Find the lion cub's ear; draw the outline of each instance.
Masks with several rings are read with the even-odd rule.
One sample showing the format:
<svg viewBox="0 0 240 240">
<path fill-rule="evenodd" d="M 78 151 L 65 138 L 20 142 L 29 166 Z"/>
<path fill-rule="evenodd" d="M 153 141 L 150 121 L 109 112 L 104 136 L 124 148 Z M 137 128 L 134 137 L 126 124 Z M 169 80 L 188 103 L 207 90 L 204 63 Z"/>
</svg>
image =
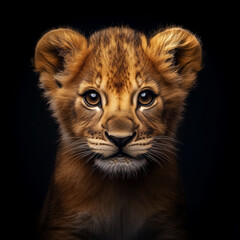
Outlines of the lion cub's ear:
<svg viewBox="0 0 240 240">
<path fill-rule="evenodd" d="M 73 30 L 60 28 L 55 30 L 50 31 L 44 35 L 39 41 L 36 47 L 35 52 L 35 70 L 40 73 L 40 79 L 42 86 L 48 90 L 52 90 L 58 87 L 62 87 L 69 78 L 71 74 L 77 71 L 82 64 L 84 60 L 87 53 L 87 42 L 86 38 L 77 32 Z"/>
<path fill-rule="evenodd" d="M 201 46 L 197 38 L 193 34 L 188 31 L 178 27 L 173 27 L 159 33 L 154 36 L 149 40 L 149 44 L 147 48 L 147 53 L 150 58 L 153 62 L 156 67 L 161 73 L 165 74 L 165 78 L 170 81 L 174 81 L 177 79 L 180 86 L 185 90 L 189 90 L 192 86 L 195 80 L 197 72 L 200 71 L 201 67 L 202 55 Z"/>
</svg>

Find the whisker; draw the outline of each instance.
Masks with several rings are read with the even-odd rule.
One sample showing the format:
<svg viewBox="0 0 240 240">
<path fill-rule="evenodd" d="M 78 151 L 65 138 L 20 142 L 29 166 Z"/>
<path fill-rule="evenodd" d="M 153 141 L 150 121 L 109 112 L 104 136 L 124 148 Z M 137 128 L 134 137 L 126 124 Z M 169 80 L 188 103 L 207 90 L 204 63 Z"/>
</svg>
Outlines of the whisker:
<svg viewBox="0 0 240 240">
<path fill-rule="evenodd" d="M 92 170 L 90 176 L 90 178 L 93 174 L 98 168 L 96 165 L 93 165 Z"/>
<path fill-rule="evenodd" d="M 163 152 L 167 153 L 165 152 L 172 154 L 172 155 L 176 155 L 176 149 L 174 148 L 171 149 L 166 147 L 163 148 L 161 146 L 155 147 L 149 148 L 153 151 L 162 153 Z"/>
<path fill-rule="evenodd" d="M 65 149 L 71 148 L 69 149 L 79 148 L 79 149 L 88 147 L 88 146 L 85 142 L 79 141 L 74 141 L 76 142 L 66 144 L 66 145 L 62 147 L 63 151 Z"/>
<path fill-rule="evenodd" d="M 93 153 L 89 147 L 86 141 L 86 138 L 84 137 L 69 137 L 67 143 L 62 147 L 63 153 L 71 156 L 74 160 L 78 160 L 81 158 L 85 158 L 87 157 L 89 161 L 90 161 L 93 156 Z"/>
<path fill-rule="evenodd" d="M 160 161 L 166 163 L 166 162 L 171 163 L 172 163 L 172 159 L 174 158 L 170 157 L 172 156 L 165 153 L 162 153 L 160 156 Z"/>
<path fill-rule="evenodd" d="M 173 150 L 174 150 L 178 149 L 173 145 L 169 144 L 158 143 L 156 143 L 152 145 L 151 148 L 157 148 L 162 147 L 169 148 Z"/>
<path fill-rule="evenodd" d="M 97 157 L 98 154 L 91 151 L 89 154 L 90 156 L 83 164 L 83 166 L 91 161 L 93 158 Z"/>
<path fill-rule="evenodd" d="M 162 167 L 162 163 L 154 156 L 153 155 L 153 154 L 148 152 L 148 154 L 144 154 L 145 158 L 156 163 L 161 167 Z"/>
<path fill-rule="evenodd" d="M 80 154 L 84 155 L 84 153 L 88 153 L 86 152 L 91 151 L 87 148 L 82 148 L 82 149 L 77 147 L 73 148 L 72 146 L 71 148 L 64 151 L 63 153 L 65 154 L 72 155 L 76 153 L 76 154 Z"/>
<path fill-rule="evenodd" d="M 162 136 L 155 136 L 153 142 L 155 140 L 168 141 L 178 144 L 182 144 L 182 142 L 181 142 L 175 138 L 173 137 L 161 135 Z"/>
</svg>

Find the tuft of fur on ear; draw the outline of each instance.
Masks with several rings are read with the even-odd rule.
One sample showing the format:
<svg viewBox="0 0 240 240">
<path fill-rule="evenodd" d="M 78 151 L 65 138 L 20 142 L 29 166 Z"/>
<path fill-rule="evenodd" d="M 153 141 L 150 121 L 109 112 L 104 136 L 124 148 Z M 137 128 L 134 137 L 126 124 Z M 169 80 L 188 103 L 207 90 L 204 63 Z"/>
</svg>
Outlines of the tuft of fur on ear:
<svg viewBox="0 0 240 240">
<path fill-rule="evenodd" d="M 158 71 L 162 74 L 165 80 L 171 83 L 177 83 L 181 88 L 185 90 L 189 90 L 193 85 L 196 78 L 197 72 L 201 70 L 202 54 L 201 46 L 199 40 L 190 32 L 186 30 L 179 27 L 172 27 L 160 32 L 151 38 L 148 45 L 147 49 L 147 53 L 149 57 L 155 66 Z"/>
<path fill-rule="evenodd" d="M 85 58 L 87 54 L 87 39 L 79 33 L 73 30 L 66 28 L 60 28 L 58 29 L 52 30 L 45 34 L 39 41 L 36 47 L 35 52 L 35 70 L 40 73 L 40 79 L 42 86 L 48 90 L 52 90 L 63 86 L 65 82 L 69 79 L 71 74 L 81 67 Z"/>
</svg>

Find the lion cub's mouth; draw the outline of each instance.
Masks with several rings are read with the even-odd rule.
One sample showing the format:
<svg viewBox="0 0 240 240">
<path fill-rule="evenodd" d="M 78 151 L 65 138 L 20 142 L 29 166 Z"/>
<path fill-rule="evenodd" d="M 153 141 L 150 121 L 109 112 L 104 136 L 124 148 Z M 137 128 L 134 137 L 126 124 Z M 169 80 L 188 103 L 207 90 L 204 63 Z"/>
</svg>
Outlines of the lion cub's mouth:
<svg viewBox="0 0 240 240">
<path fill-rule="evenodd" d="M 121 160 L 119 161 L 129 158 L 134 158 L 132 157 L 128 154 L 122 151 L 119 151 L 109 156 L 104 158 L 106 160 L 115 158 Z"/>
</svg>

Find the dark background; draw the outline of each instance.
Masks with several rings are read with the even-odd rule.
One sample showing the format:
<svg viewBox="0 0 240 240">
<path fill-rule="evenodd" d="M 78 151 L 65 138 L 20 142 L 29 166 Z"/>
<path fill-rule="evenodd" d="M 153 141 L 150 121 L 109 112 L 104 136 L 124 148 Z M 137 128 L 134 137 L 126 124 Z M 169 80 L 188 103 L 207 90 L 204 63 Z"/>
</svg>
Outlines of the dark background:
<svg viewBox="0 0 240 240">
<path fill-rule="evenodd" d="M 189 229 L 193 240 L 228 239 L 234 240 L 240 238 L 239 229 L 239 172 L 238 163 L 239 159 L 238 148 L 239 136 L 237 132 L 238 101 L 239 63 L 239 41 L 237 5 L 198 5 L 192 1 L 191 8 L 186 4 L 165 6 L 159 2 L 157 6 L 142 2 L 127 9 L 121 2 L 109 9 L 104 5 L 93 3 L 95 12 L 91 11 L 93 6 L 81 6 L 73 5 L 66 7 L 67 4 L 49 9 L 48 5 L 42 6 L 22 6 L 20 11 L 16 5 L 15 12 L 11 11 L 7 18 L 8 26 L 8 33 L 5 38 L 9 47 L 8 57 L 10 69 L 7 74 L 7 80 L 10 84 L 11 94 L 10 100 L 5 100 L 11 103 L 11 122 L 10 149 L 6 161 L 9 165 L 6 171 L 2 169 L 4 176 L 4 184 L 8 193 L 4 197 L 8 202 L 1 207 L 8 212 L 6 218 L 8 239 L 34 239 L 36 228 L 36 221 L 44 200 L 53 168 L 58 139 L 57 127 L 48 110 L 47 105 L 38 86 L 38 77 L 33 71 L 31 59 L 33 58 L 35 45 L 42 34 L 49 30 L 57 27 L 68 26 L 78 29 L 87 36 L 99 29 L 110 26 L 127 25 L 149 35 L 160 27 L 174 24 L 190 30 L 199 36 L 202 42 L 203 50 L 203 68 L 198 77 L 196 86 L 188 97 L 184 120 L 179 129 L 178 138 L 182 144 L 179 145 L 179 163 L 186 193 Z M 137 8 L 140 3 L 142 9 Z"/>
</svg>

